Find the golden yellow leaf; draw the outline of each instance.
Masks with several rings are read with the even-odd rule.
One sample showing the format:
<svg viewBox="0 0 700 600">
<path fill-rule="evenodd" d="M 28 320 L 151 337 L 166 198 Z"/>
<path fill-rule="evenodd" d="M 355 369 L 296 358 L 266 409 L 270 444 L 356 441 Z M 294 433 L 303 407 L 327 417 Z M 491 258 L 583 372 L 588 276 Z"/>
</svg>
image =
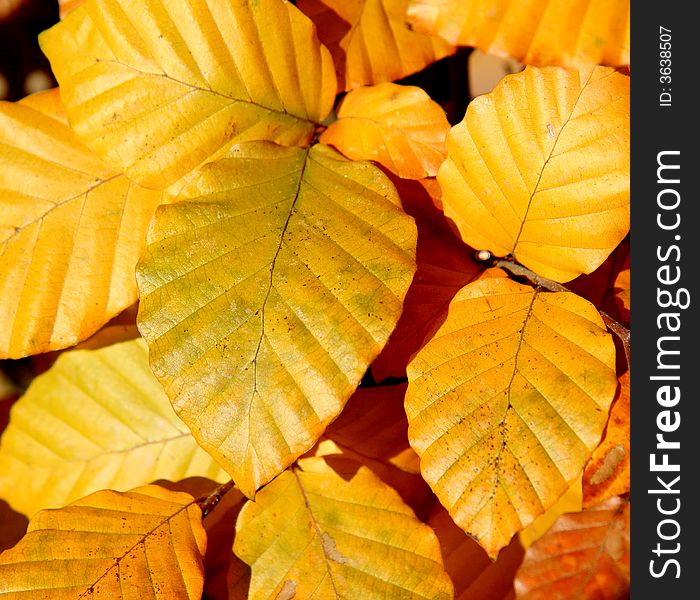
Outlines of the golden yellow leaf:
<svg viewBox="0 0 700 600">
<path fill-rule="evenodd" d="M 629 597 L 630 579 L 630 503 L 618 497 L 614 497 L 583 512 L 562 515 L 544 537 L 527 550 L 522 566 L 518 572 L 514 583 L 518 599 L 537 600 L 567 600 L 574 598 L 585 600 L 616 600 Z"/>
<path fill-rule="evenodd" d="M 147 226 L 163 195 L 142 188 L 107 166 L 90 151 L 69 128 L 63 114 L 57 89 L 32 96 L 18 103 L 0 103 L 0 358 L 14 358 L 71 346 L 88 337 L 114 316 L 136 301 L 137 293 L 134 277 L 135 265 L 144 246 Z"/>
<path fill-rule="evenodd" d="M 320 138 L 320 142 L 332 145 L 349 158 L 356 160 L 374 160 L 402 178 L 417 179 L 435 175 L 446 156 L 445 139 L 450 126 L 442 108 L 432 100 L 422 88 L 391 83 L 383 83 L 374 86 L 359 88 L 348 93 L 338 109 L 338 120 L 332 123 Z"/>
<path fill-rule="evenodd" d="M 523 72 L 505 77 L 492 93 L 477 98 L 470 103 L 464 120 L 452 129 L 447 139 L 448 157 L 438 174 L 446 216 L 453 220 L 465 242 L 474 248 L 489 250 L 497 256 L 514 255 L 518 261 L 544 277 L 563 282 L 596 269 L 629 231 L 629 77 L 609 68 L 597 67 L 584 71 L 568 71 L 556 67 L 542 68 L 528 67 Z"/>
<path fill-rule="evenodd" d="M 616 387 L 614 344 L 599 314 L 589 302 L 569 292 L 543 292 L 501 277 L 479 281 L 463 288 L 451 302 L 447 318 L 435 335 L 414 357 L 408 367 L 409 384 L 405 404 L 409 422 L 409 440 L 421 458 L 421 473 L 458 525 L 475 537 L 492 558 L 512 537 L 550 507 L 579 475 L 601 437 Z"/>
<path fill-rule="evenodd" d="M 630 451 L 630 375 L 628 370 L 619 379 L 619 385 L 614 402 L 611 408 L 605 433 L 600 444 L 594 451 L 589 462 L 586 466 L 583 479 L 583 506 L 589 507 L 614 496 L 630 493 Z"/>
<path fill-rule="evenodd" d="M 306 151 L 257 141 L 233 147 L 231 157 L 207 165 L 181 196 L 181 203 L 160 207 L 137 276 L 140 291 L 139 328 L 150 347 L 151 365 L 181 418 L 187 423 L 202 446 L 221 462 L 248 498 L 311 447 L 337 415 L 388 338 L 401 313 L 402 301 L 414 273 L 415 225 L 401 209 L 396 190 L 374 165 L 349 161 L 327 146 L 317 145 Z"/>
<path fill-rule="evenodd" d="M 0 597 L 9 600 L 32 597 L 72 600 L 89 597 L 118 599 L 151 597 L 158 600 L 200 600 L 203 583 L 202 557 L 206 547 L 206 535 L 202 526 L 202 513 L 191 495 L 180 492 L 172 492 L 156 486 L 145 486 L 123 493 L 107 490 L 100 491 L 60 509 L 40 511 L 30 522 L 27 534 L 15 547 L 0 554 Z"/>
<path fill-rule="evenodd" d="M 298 0 L 299 8 L 315 22 L 320 40 L 330 49 L 338 76 L 338 90 L 343 91 L 362 86 L 395 80 L 419 71 L 433 62 L 454 52 L 454 47 L 441 39 L 413 31 L 406 21 L 406 11 L 409 0 Z"/>
<path fill-rule="evenodd" d="M 630 65 L 630 0 L 589 0 L 573 2 L 569 0 L 410 0 L 406 17 L 418 30 L 437 35 L 454 44 L 477 47 L 485 52 L 513 57 L 526 64 L 574 67 L 595 64 L 617 66 Z"/>
<path fill-rule="evenodd" d="M 99 155 L 145 186 L 164 189 L 189 173 L 192 169 L 222 153 L 235 141 L 267 139 L 286 145 L 308 144 L 316 125 L 330 113 L 337 87 L 330 54 L 317 40 L 312 23 L 292 4 L 278 0 L 227 2 L 212 0 L 89 0 L 40 37 L 42 48 L 51 61 L 73 127 Z"/>
<path fill-rule="evenodd" d="M 445 567 L 455 587 L 455 600 L 505 600 L 513 591 L 512 581 L 522 561 L 524 551 L 517 537 L 499 555 L 497 561 L 492 561 L 478 543 L 457 526 L 442 506 L 437 505 L 429 517 L 428 523 L 435 532 L 440 542 L 441 550 Z"/>
<path fill-rule="evenodd" d="M 175 415 L 165 394 L 149 369 L 147 350 L 144 340 L 134 340 L 96 350 L 69 351 L 61 355 L 51 369 L 34 380 L 25 394 L 12 408 L 10 422 L 0 441 L 0 495 L 16 509 L 30 516 L 41 509 L 59 507 L 94 491 L 107 488 L 125 490 L 160 479 L 178 480 L 195 475 L 223 481 L 229 480 L 227 475 L 196 443 L 186 426 Z"/>
<path fill-rule="evenodd" d="M 339 458 L 330 465 L 322 458 L 307 458 L 279 476 L 258 494 L 255 502 L 248 502 L 242 510 L 236 525 L 235 554 L 252 567 L 249 600 L 287 598 L 321 599 L 336 598 L 430 598 L 435 600 L 452 598 L 452 585 L 443 568 L 438 541 L 430 528 L 419 521 L 394 491 L 379 480 L 365 467 L 351 460 Z"/>
</svg>

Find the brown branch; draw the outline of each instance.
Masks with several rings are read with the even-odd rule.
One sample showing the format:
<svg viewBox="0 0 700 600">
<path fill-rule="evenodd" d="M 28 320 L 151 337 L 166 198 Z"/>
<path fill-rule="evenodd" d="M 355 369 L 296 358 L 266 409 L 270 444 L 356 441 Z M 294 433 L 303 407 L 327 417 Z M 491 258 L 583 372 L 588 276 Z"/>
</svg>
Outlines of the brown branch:
<svg viewBox="0 0 700 600">
<path fill-rule="evenodd" d="M 572 292 L 569 288 L 559 283 L 541 276 L 520 264 L 508 259 L 498 258 L 493 257 L 489 262 L 492 266 L 500 268 L 517 277 L 524 278 L 532 284 L 552 292 Z M 608 329 L 618 337 L 622 342 L 628 366 L 630 365 L 630 330 L 601 309 L 597 309 L 601 315 Z"/>
</svg>

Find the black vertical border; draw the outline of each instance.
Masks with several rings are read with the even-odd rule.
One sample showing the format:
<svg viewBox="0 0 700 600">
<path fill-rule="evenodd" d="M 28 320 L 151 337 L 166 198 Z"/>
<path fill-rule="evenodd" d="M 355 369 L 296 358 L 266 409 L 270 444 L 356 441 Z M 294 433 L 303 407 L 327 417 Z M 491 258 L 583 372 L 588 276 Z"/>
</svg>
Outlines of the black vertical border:
<svg viewBox="0 0 700 600">
<path fill-rule="evenodd" d="M 691 148 L 691 141 L 700 129 L 700 101 L 693 96 L 695 75 L 691 67 L 692 47 L 700 38 L 689 12 L 693 2 L 652 2 L 637 0 L 631 7 L 631 446 L 631 599 L 686 598 L 698 596 L 695 580 L 698 572 L 698 513 L 700 506 L 700 396 L 696 391 L 695 377 L 700 371 L 700 341 L 696 308 L 700 303 L 698 284 L 700 265 L 696 260 L 700 220 L 696 207 L 700 202 L 694 179 L 700 174 L 700 152 Z M 671 409 L 679 412 L 681 421 L 678 431 L 665 434 L 666 439 L 680 440 L 680 450 L 657 450 L 658 416 L 665 408 L 657 402 L 657 389 L 666 383 L 680 387 L 681 400 Z M 666 359 L 681 365 L 679 370 L 665 370 L 662 374 L 681 375 L 678 382 L 664 382 L 650 378 L 660 373 L 657 367 L 658 338 L 669 333 L 657 323 L 658 314 L 671 311 L 681 314 L 680 342 L 664 342 L 666 348 L 680 350 L 680 354 Z M 667 186 L 680 192 L 681 200 L 677 212 L 682 220 L 677 230 L 665 231 L 657 225 L 657 213 L 663 213 L 667 223 L 675 219 L 671 211 L 659 210 L 656 195 Z M 678 157 L 680 184 L 666 185 L 657 183 L 657 154 L 663 151 L 681 151 Z M 671 83 L 660 81 L 660 26 L 672 30 Z M 687 288 L 691 305 L 685 309 L 659 307 L 656 288 L 672 290 Z M 681 268 L 681 279 L 674 287 L 658 283 L 658 269 L 665 264 Z M 650 455 L 655 453 L 657 464 L 663 460 L 660 454 L 667 453 L 671 464 L 680 463 L 679 472 L 651 472 Z M 681 527 L 677 539 L 664 540 L 660 535 L 673 536 L 676 528 L 672 523 L 658 524 L 665 519 L 674 519 Z M 663 88 L 671 88 L 671 106 L 660 106 Z M 661 499 L 661 509 L 672 510 L 677 506 L 676 498 L 680 499 L 680 510 L 674 515 L 661 515 L 657 503 Z M 679 493 L 649 493 L 662 488 L 656 476 Z M 676 244 L 681 253 L 671 252 L 667 261 L 660 260 L 658 254 L 665 255 L 672 244 Z M 670 562 L 662 576 L 654 577 L 650 571 L 662 572 L 666 561 L 677 559 L 679 567 Z M 657 546 L 668 552 L 655 553 Z M 670 485 L 678 474 L 681 480 Z"/>
</svg>

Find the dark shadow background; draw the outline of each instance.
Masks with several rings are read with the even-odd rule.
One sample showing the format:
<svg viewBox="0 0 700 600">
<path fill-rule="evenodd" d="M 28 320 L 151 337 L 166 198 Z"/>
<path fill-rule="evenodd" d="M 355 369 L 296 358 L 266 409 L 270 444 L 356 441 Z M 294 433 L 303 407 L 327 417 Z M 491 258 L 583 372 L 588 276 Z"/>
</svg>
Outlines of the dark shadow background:
<svg viewBox="0 0 700 600">
<path fill-rule="evenodd" d="M 15 101 L 33 92 L 56 85 L 48 61 L 40 51 L 37 39 L 38 34 L 58 21 L 58 0 L 0 0 L 0 99 Z"/>
</svg>

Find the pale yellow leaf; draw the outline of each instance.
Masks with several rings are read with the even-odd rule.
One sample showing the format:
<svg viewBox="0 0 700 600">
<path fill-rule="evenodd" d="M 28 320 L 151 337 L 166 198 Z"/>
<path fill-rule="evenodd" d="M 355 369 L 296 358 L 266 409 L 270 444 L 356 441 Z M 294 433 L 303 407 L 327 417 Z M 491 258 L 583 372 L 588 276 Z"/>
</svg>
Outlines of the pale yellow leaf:
<svg viewBox="0 0 700 600">
<path fill-rule="evenodd" d="M 615 373 L 615 347 L 598 312 L 585 300 L 569 292 L 545 292 L 502 278 L 480 280 L 463 288 L 451 302 L 447 318 L 435 335 L 414 357 L 408 368 L 409 383 L 405 405 L 409 421 L 409 440 L 421 458 L 421 473 L 458 525 L 475 538 L 493 558 L 514 536 L 552 505 L 579 475 L 601 437 L 617 384 Z"/>
<path fill-rule="evenodd" d="M 160 479 L 178 480 L 197 475 L 223 481 L 228 479 L 227 475 L 196 443 L 186 426 L 175 415 L 165 394 L 149 369 L 147 350 L 144 340 L 133 340 L 97 350 L 82 350 L 63 353 L 49 370 L 35 379 L 25 394 L 12 408 L 10 422 L 0 441 L 0 495 L 16 509 L 30 516 L 41 509 L 59 507 L 94 491 L 106 488 L 124 490 Z"/>
<path fill-rule="evenodd" d="M 163 189 L 185 176 L 194 168 L 225 151 L 234 141 L 268 139 L 286 145 L 308 144 L 316 125 L 330 113 L 337 85 L 330 53 L 317 40 L 312 23 L 292 4 L 278 0 L 232 2 L 217 0 L 88 0 L 57 25 L 42 34 L 40 40 L 61 88 L 72 126 L 99 155 L 145 186 Z"/>
<path fill-rule="evenodd" d="M 87 597 L 121 599 L 150 597 L 156 600 L 200 600 L 203 586 L 202 558 L 206 547 L 206 535 L 202 525 L 202 511 L 189 494 L 169 491 L 156 486 L 145 486 L 123 493 L 107 490 L 97 492 L 61 509 L 40 511 L 30 522 L 27 534 L 15 547 L 0 554 L 0 597 L 9 600 L 32 598 L 49 598 L 57 600 L 74 600 Z"/>
<path fill-rule="evenodd" d="M 505 77 L 491 93 L 477 98 L 470 103 L 464 120 L 452 129 L 447 139 L 448 157 L 438 174 L 446 216 L 454 221 L 464 241 L 474 248 L 489 250 L 497 256 L 513 255 L 519 262 L 545 277 L 563 282 L 597 269 L 629 231 L 629 77 L 609 68 L 599 67 L 582 71 L 568 71 L 557 67 L 541 68 L 529 67 L 523 72 Z"/>
<path fill-rule="evenodd" d="M 111 318 L 135 302 L 137 295 L 134 273 L 136 262 L 144 246 L 147 226 L 162 197 L 161 193 L 145 190 L 106 165 L 89 150 L 68 127 L 56 90 L 33 95 L 18 103 L 0 103 L 0 357 L 14 358 L 71 346 L 90 336 Z"/>
<path fill-rule="evenodd" d="M 320 144 L 306 150 L 259 142 L 234 146 L 230 157 L 207 165 L 180 197 L 181 202 L 163 207 L 157 213 L 137 275 L 140 292 L 139 328 L 149 344 L 151 365 L 179 414 L 205 449 L 223 465 L 248 497 L 313 446 L 329 422 L 337 416 L 393 330 L 414 271 L 416 233 L 412 219 L 402 212 L 394 187 L 372 164 L 348 161 L 331 148 Z"/>
<path fill-rule="evenodd" d="M 452 599 L 452 585 L 443 568 L 438 541 L 430 528 L 419 521 L 393 490 L 384 484 L 366 468 L 352 460 L 337 458 L 332 467 L 322 458 L 307 458 L 282 474 L 260 492 L 255 501 L 245 505 L 236 524 L 235 554 L 252 567 L 249 600 L 287 598 L 319 599 L 361 598 Z"/>
</svg>

